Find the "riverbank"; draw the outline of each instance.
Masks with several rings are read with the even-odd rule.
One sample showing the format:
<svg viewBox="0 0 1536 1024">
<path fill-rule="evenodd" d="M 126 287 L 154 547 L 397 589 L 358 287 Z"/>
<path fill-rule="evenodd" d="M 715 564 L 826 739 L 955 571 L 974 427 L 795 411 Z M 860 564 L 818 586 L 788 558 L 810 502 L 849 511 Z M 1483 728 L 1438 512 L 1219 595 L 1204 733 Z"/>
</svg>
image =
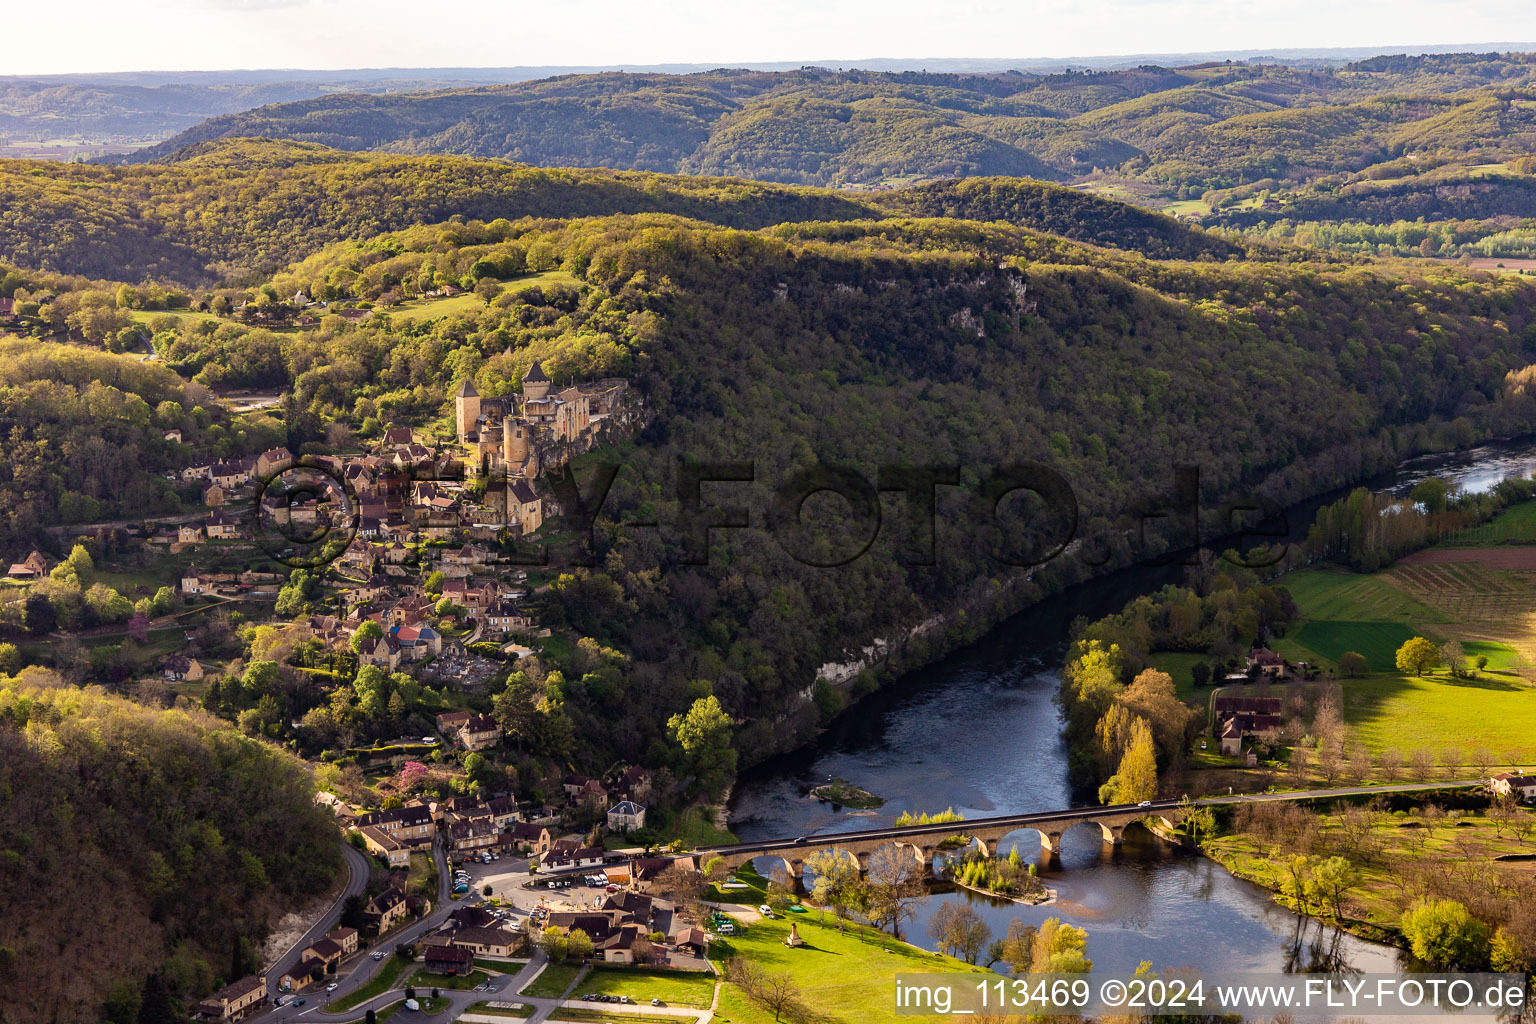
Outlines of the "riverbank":
<svg viewBox="0 0 1536 1024">
<path fill-rule="evenodd" d="M 1047 887 L 1038 893 L 1019 895 L 994 891 L 975 885 L 962 883 L 953 879 L 948 880 L 957 887 L 990 899 L 1009 901 L 1024 906 L 1036 907 L 1053 905 L 1057 899 L 1057 891 Z"/>
<path fill-rule="evenodd" d="M 1425 898 L 1453 900 L 1462 903 L 1487 925 L 1490 933 L 1536 903 L 1536 885 L 1525 862 L 1536 853 L 1536 814 L 1510 805 L 1493 805 L 1484 810 L 1447 810 L 1428 796 L 1414 807 L 1389 811 L 1380 805 L 1341 807 L 1326 813 L 1309 815 L 1300 809 L 1237 822 L 1238 830 L 1203 840 L 1201 851 L 1234 876 L 1266 889 L 1280 906 L 1368 940 L 1406 948 L 1401 926 L 1403 914 Z M 1536 948 L 1523 953 L 1536 957 Z"/>
</svg>

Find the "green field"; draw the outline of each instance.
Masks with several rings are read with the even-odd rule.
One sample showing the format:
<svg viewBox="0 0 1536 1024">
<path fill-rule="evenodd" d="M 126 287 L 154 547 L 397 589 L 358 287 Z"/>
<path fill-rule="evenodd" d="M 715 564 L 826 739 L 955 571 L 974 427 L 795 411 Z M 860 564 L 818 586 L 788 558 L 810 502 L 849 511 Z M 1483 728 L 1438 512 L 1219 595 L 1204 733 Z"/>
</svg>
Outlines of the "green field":
<svg viewBox="0 0 1536 1024">
<path fill-rule="evenodd" d="M 471 291 L 460 295 L 443 298 L 421 299 L 410 300 L 385 311 L 392 321 L 417 321 L 446 316 L 473 314 L 486 308 L 485 302 Z M 527 276 L 511 281 L 502 283 L 503 293 L 516 293 L 535 286 L 562 284 L 580 286 L 581 282 L 565 271 L 551 271 Z"/>
<path fill-rule="evenodd" d="M 715 982 L 713 974 L 703 973 L 663 972 L 600 966 L 593 968 L 577 987 L 574 998 L 589 993 L 604 995 L 628 995 L 635 1003 L 648 1004 L 652 998 L 658 998 L 668 1005 L 707 1008 L 712 1001 Z"/>
<path fill-rule="evenodd" d="M 1437 754 L 1452 747 L 1468 751 L 1484 746 L 1503 763 L 1522 763 L 1536 758 L 1536 692 L 1519 682 L 1486 676 L 1473 680 L 1455 680 L 1443 674 L 1423 678 L 1379 677 L 1343 681 L 1345 720 L 1373 752 L 1391 748 L 1404 755 L 1425 747 Z"/>
<path fill-rule="evenodd" d="M 1311 652 L 1315 657 L 1299 659 L 1315 663 L 1335 665 L 1345 652 L 1354 651 L 1364 656 L 1373 672 L 1391 672 L 1396 670 L 1396 652 L 1403 644 L 1417 635 L 1416 631 L 1401 622 L 1373 621 L 1327 621 L 1311 620 L 1292 630 L 1288 638 L 1292 644 Z"/>
<path fill-rule="evenodd" d="M 560 998 L 579 972 L 580 968 L 574 965 L 549 963 L 528 986 L 521 990 L 521 994 L 533 997 Z"/>
<path fill-rule="evenodd" d="M 858 1024 L 940 1018 L 895 1015 L 891 995 L 894 975 L 899 972 L 962 973 L 988 978 L 996 977 L 988 971 L 905 944 L 868 928 L 839 931 L 835 924 L 821 925 L 814 915 L 796 915 L 799 934 L 807 945 L 793 950 L 783 944 L 791 923 L 781 918 L 754 924 L 745 935 L 718 939 L 711 945 L 710 958 L 724 961 L 735 955 L 747 956 L 769 974 L 790 973 L 802 1003 L 815 1008 L 817 1019 L 830 1024 Z M 775 1015 L 749 999 L 738 987 L 728 984 L 722 988 L 719 1009 L 713 1020 L 732 1024 L 772 1024 Z"/>
<path fill-rule="evenodd" d="M 1363 575 L 1341 570 L 1306 569 L 1287 574 L 1277 582 L 1289 591 L 1300 611 L 1300 618 L 1348 621 L 1393 621 L 1407 623 L 1440 621 L 1441 616 L 1379 575 Z"/>
</svg>

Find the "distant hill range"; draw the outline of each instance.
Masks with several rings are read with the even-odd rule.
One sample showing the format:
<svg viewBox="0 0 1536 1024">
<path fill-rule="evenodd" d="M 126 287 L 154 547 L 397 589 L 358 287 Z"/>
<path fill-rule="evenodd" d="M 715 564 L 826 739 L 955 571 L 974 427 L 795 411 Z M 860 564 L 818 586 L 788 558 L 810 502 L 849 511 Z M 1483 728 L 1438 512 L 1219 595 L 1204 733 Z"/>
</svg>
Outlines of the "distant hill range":
<svg viewBox="0 0 1536 1024">
<path fill-rule="evenodd" d="M 1139 182 L 1172 198 L 1271 179 L 1295 183 L 1360 171 L 1413 154 L 1440 154 L 1489 163 L 1536 153 L 1536 56 L 1461 53 L 1373 57 L 1329 68 L 1221 61 L 1044 74 L 1016 70 L 972 73 L 803 69 L 786 71 L 716 70 L 692 74 L 618 73 L 571 75 L 508 84 L 404 93 L 323 95 L 215 117 L 127 158 L 131 162 L 164 159 L 187 145 L 223 138 L 260 137 L 311 142 L 345 150 L 503 158 L 541 166 L 599 167 L 743 177 L 785 183 L 837 186 L 952 176 L 1005 175 L 1067 181 L 1102 171 Z"/>
</svg>

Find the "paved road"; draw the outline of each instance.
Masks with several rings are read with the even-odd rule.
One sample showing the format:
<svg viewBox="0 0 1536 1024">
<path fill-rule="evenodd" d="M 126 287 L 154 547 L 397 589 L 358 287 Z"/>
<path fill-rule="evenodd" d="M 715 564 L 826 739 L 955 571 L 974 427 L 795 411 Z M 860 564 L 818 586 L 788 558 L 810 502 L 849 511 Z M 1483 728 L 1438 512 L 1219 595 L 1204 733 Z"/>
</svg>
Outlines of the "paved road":
<svg viewBox="0 0 1536 1024">
<path fill-rule="evenodd" d="M 1082 807 L 966 820 L 962 823 L 949 822 L 781 838 L 703 848 L 694 852 L 701 859 L 715 854 L 730 855 L 749 854 L 781 850 L 787 847 L 801 846 L 810 849 L 852 841 L 898 840 L 930 835 L 950 835 L 972 828 L 1010 827 L 1023 828 L 1068 817 L 1086 820 L 1120 815 L 1140 809 L 1148 813 L 1179 809 L 1180 800 L 1158 800 L 1145 805 L 1130 804 Z M 1436 789 L 1470 788 L 1482 782 L 1409 783 L 1380 786 L 1367 786 L 1208 797 L 1194 802 L 1198 805 L 1218 805 L 1258 801 L 1290 801 Z"/>
</svg>

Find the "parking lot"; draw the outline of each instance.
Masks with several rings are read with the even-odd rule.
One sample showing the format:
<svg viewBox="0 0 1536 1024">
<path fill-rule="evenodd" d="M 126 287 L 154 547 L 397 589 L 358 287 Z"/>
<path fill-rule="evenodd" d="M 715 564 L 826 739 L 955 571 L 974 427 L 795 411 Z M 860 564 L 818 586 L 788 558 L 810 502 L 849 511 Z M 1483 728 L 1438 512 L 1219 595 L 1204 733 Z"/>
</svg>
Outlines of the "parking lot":
<svg viewBox="0 0 1536 1024">
<path fill-rule="evenodd" d="M 454 863 L 451 868 L 456 872 L 463 871 L 468 875 L 469 897 L 482 896 L 486 883 L 492 887 L 491 898 L 500 899 L 504 908 L 509 904 L 514 910 L 513 919 L 522 919 L 540 906 L 554 912 L 589 910 L 599 906 L 610 893 L 606 881 L 601 885 L 588 884 L 584 873 L 551 876 L 529 875 L 527 859 L 503 856 L 487 865 L 477 860 L 468 864 Z M 547 887 L 550 882 L 556 883 L 558 887 Z M 526 887 L 530 882 L 538 887 Z"/>
</svg>

